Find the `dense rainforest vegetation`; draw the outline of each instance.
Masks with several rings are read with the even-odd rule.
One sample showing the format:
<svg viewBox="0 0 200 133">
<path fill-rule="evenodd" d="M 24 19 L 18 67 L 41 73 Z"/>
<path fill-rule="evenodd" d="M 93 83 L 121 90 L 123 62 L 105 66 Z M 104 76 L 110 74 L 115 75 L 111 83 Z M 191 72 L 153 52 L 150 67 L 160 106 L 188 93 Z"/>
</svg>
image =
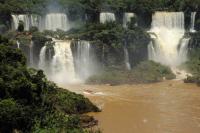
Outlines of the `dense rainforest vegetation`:
<svg viewBox="0 0 200 133">
<path fill-rule="evenodd" d="M 13 49 L 13 43 L 6 38 L 0 37 L 0 90 L 0 132 L 4 133 L 19 132 L 60 132 L 87 132 L 82 128 L 90 122 L 94 121 L 94 119 L 86 116 L 80 115 L 87 112 L 96 111 L 100 110 L 95 106 L 87 99 L 80 95 L 62 89 L 58 87 L 53 83 L 47 80 L 45 76 L 41 70 L 37 71 L 37 70 L 27 68 L 26 63 L 26 59 L 21 50 Z"/>
</svg>

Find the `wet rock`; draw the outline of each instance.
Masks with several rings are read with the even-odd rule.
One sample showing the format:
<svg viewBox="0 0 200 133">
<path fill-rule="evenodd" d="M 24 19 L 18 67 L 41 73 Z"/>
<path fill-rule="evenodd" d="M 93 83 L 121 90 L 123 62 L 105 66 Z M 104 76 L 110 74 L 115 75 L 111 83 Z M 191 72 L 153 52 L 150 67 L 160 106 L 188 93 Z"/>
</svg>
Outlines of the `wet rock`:
<svg viewBox="0 0 200 133">
<path fill-rule="evenodd" d="M 95 120 L 93 116 L 83 115 L 80 117 L 81 127 L 86 128 L 90 128 L 98 125 L 98 120 Z"/>
</svg>

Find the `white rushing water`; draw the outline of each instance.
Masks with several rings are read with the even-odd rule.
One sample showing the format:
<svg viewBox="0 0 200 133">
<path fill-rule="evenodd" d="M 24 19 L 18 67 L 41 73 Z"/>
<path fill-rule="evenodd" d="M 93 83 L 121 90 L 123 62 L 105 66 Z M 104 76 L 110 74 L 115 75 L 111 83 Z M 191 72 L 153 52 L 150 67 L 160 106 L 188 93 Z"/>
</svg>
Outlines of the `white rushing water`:
<svg viewBox="0 0 200 133">
<path fill-rule="evenodd" d="M 33 26 L 38 27 L 40 31 L 47 30 L 51 30 L 56 31 L 58 29 L 66 31 L 70 29 L 70 24 L 67 15 L 63 13 L 49 13 L 42 17 L 38 15 L 32 15 L 34 14 L 28 15 L 23 14 L 19 15 L 12 15 L 12 19 L 13 23 L 12 29 L 15 30 L 18 28 L 19 22 L 19 21 L 23 21 L 25 30 L 27 30 L 27 31 Z"/>
<path fill-rule="evenodd" d="M 47 46 L 43 46 L 41 50 L 40 49 L 39 62 L 38 67 L 43 70 L 46 71 L 46 64 L 47 66 L 46 61 L 46 56 Z"/>
<path fill-rule="evenodd" d="M 100 23 L 112 22 L 116 20 L 115 15 L 114 13 L 107 12 L 104 12 L 100 13 Z"/>
<path fill-rule="evenodd" d="M 79 41 L 76 43 L 76 47 L 75 60 L 76 72 L 79 77 L 81 80 L 85 80 L 93 74 L 95 73 L 95 71 L 96 65 L 94 59 L 93 61 L 94 55 L 94 53 L 93 52 L 89 41 Z"/>
<path fill-rule="evenodd" d="M 152 22 L 152 26 L 150 32 L 153 34 L 151 34 L 153 41 L 154 42 L 150 43 L 148 49 L 149 59 L 156 61 L 168 66 L 175 67 L 179 65 L 185 61 L 187 56 L 187 43 L 190 42 L 183 39 L 185 31 L 184 24 L 184 13 L 180 12 L 157 12 L 153 15 Z M 179 56 L 180 54 L 178 53 L 181 53 L 181 57 Z M 180 49 L 177 48 L 181 47 L 180 48 Z"/>
<path fill-rule="evenodd" d="M 190 32 L 195 32 L 196 31 L 195 28 L 195 24 L 196 12 L 192 12 L 191 15 L 191 22 L 190 26 L 191 24 L 190 28 Z"/>
<path fill-rule="evenodd" d="M 179 60 L 178 64 L 180 64 L 187 61 L 188 46 L 189 44 L 190 38 L 183 38 L 181 41 L 181 45 L 180 46 L 178 56 L 179 56 L 178 59 L 179 59 L 178 62 Z"/>
<path fill-rule="evenodd" d="M 127 69 L 127 70 L 131 70 L 131 66 L 129 60 L 129 55 L 127 47 L 124 46 L 124 54 L 125 58 L 124 56 L 125 60 L 125 65 Z"/>
<path fill-rule="evenodd" d="M 18 41 L 15 43 L 17 44 L 17 48 L 20 49 L 20 42 Z"/>
<path fill-rule="evenodd" d="M 54 40 L 55 42 L 54 49 L 54 53 L 55 53 L 53 57 L 52 61 L 50 65 L 51 71 L 51 80 L 55 81 L 57 83 L 63 84 L 76 82 L 76 79 L 74 66 L 74 62 L 71 49 L 71 41 L 67 40 L 66 41 L 62 40 Z"/>
<path fill-rule="evenodd" d="M 70 26 L 68 18 L 66 14 L 62 13 L 50 13 L 46 15 L 45 18 L 45 29 L 47 30 L 51 30 L 56 31 L 58 29 L 66 31 L 69 30 Z"/>
<path fill-rule="evenodd" d="M 24 29 L 27 30 L 31 29 L 29 28 L 33 26 L 39 27 L 39 24 L 41 20 L 41 17 L 37 15 L 32 15 L 22 14 L 20 15 L 11 15 L 12 17 L 13 22 L 12 26 L 13 30 L 16 30 L 18 28 L 19 22 L 19 21 L 23 21 L 24 25 Z"/>
<path fill-rule="evenodd" d="M 123 27 L 126 28 L 127 28 L 127 26 L 128 22 L 131 22 L 131 19 L 136 16 L 135 15 L 134 13 L 124 13 L 123 20 Z"/>
</svg>

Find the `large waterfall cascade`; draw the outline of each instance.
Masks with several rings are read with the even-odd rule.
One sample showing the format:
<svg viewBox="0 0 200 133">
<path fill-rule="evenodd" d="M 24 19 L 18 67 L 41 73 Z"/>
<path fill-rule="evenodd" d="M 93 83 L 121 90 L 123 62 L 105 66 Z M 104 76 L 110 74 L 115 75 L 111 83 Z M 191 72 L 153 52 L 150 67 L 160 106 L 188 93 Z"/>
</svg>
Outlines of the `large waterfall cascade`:
<svg viewBox="0 0 200 133">
<path fill-rule="evenodd" d="M 57 83 L 64 84 L 69 83 L 73 83 L 78 81 L 78 79 L 76 78 L 74 66 L 74 61 L 71 48 L 71 41 L 67 40 L 56 40 L 54 39 L 55 44 L 53 47 L 54 51 L 54 55 L 52 59 L 51 58 L 50 63 L 47 63 L 46 58 L 47 50 L 47 46 L 45 46 L 41 49 L 40 54 L 39 68 L 44 70 L 48 76 L 50 80 L 54 81 Z"/>
<path fill-rule="evenodd" d="M 74 82 L 75 82 L 76 79 L 74 67 L 74 62 L 71 49 L 71 41 L 55 40 L 54 39 L 55 43 L 54 48 L 55 55 L 54 55 L 51 63 L 52 73 L 52 77 L 51 77 L 53 81 L 55 81 L 59 83 Z"/>
<path fill-rule="evenodd" d="M 127 28 L 128 21 L 129 22 L 131 22 L 131 19 L 136 16 L 135 15 L 134 13 L 124 13 L 123 20 L 123 27 Z"/>
<path fill-rule="evenodd" d="M 41 17 L 37 15 L 30 15 L 23 14 L 19 15 L 12 15 L 13 22 L 12 27 L 15 31 L 18 27 L 19 21 L 23 21 L 24 25 L 24 29 L 27 30 L 31 29 L 29 28 L 33 26 L 39 27 L 39 24 L 41 20 Z"/>
<path fill-rule="evenodd" d="M 187 60 L 187 52 L 188 48 L 189 38 L 184 38 L 185 31 L 184 24 L 184 13 L 182 12 L 157 12 L 153 15 L 152 20 L 152 26 L 150 32 L 151 32 L 152 42 L 150 43 L 148 47 L 148 51 L 149 59 L 171 67 L 174 71 L 176 74 L 177 70 L 177 67 L 183 63 Z"/>
<path fill-rule="evenodd" d="M 195 28 L 195 22 L 196 16 L 196 12 L 192 12 L 191 15 L 191 22 L 190 26 L 191 24 L 190 28 L 190 32 L 195 32 L 196 31 Z"/>
<path fill-rule="evenodd" d="M 92 50 L 92 49 L 91 45 L 89 41 L 79 41 L 75 44 L 76 46 L 75 58 L 74 61 L 75 59 L 76 72 L 78 76 L 81 80 L 86 80 L 89 76 L 93 75 L 96 71 L 96 64 L 94 58 L 95 56 Z"/>
<path fill-rule="evenodd" d="M 182 52 L 179 50 L 184 50 L 182 49 L 178 50 L 179 45 L 182 45 L 182 43 L 180 43 L 184 36 L 185 31 L 184 24 L 184 13 L 180 12 L 157 12 L 153 15 L 152 22 L 152 26 L 150 31 L 153 35 L 154 33 L 153 43 L 150 43 L 151 46 L 149 46 L 149 53 L 150 59 L 160 63 L 174 67 L 180 65 L 181 62 L 180 61 L 179 52 Z"/>
<path fill-rule="evenodd" d="M 114 13 L 107 12 L 104 12 L 100 13 L 100 23 L 112 22 L 116 20 L 115 15 Z"/>
</svg>

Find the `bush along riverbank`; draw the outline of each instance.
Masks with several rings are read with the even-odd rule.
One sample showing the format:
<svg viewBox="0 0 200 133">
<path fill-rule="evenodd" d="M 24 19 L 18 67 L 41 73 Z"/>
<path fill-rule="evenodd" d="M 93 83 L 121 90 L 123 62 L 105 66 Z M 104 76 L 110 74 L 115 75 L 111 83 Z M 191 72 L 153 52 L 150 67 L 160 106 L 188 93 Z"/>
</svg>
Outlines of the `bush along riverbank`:
<svg viewBox="0 0 200 133">
<path fill-rule="evenodd" d="M 11 42 L 7 38 L 0 37 L 0 132 L 4 133 L 21 132 L 31 132 L 35 133 L 50 132 L 54 133 L 57 132 L 65 132 L 69 133 L 73 132 L 82 133 L 87 132 L 83 127 L 90 127 L 89 122 L 92 126 L 98 123 L 92 118 L 83 115 L 84 113 L 91 112 L 96 112 L 100 111 L 96 106 L 92 104 L 89 100 L 81 95 L 76 94 L 58 87 L 53 83 L 47 80 L 45 76 L 41 70 L 37 71 L 37 70 L 27 68 L 26 63 L 26 59 L 20 50 L 14 49 Z"/>
<path fill-rule="evenodd" d="M 173 73 L 169 67 L 161 65 L 161 64 L 153 62 L 154 61 L 143 61 L 134 68 L 132 70 L 128 71 L 128 70 L 126 71 L 118 69 L 107 69 L 105 70 L 101 73 L 97 75 L 91 76 L 87 81 L 88 84 L 109 84 L 113 85 L 124 84 L 145 83 L 153 83 L 162 81 L 166 79 L 168 80 L 173 79 L 176 77 Z"/>
</svg>

